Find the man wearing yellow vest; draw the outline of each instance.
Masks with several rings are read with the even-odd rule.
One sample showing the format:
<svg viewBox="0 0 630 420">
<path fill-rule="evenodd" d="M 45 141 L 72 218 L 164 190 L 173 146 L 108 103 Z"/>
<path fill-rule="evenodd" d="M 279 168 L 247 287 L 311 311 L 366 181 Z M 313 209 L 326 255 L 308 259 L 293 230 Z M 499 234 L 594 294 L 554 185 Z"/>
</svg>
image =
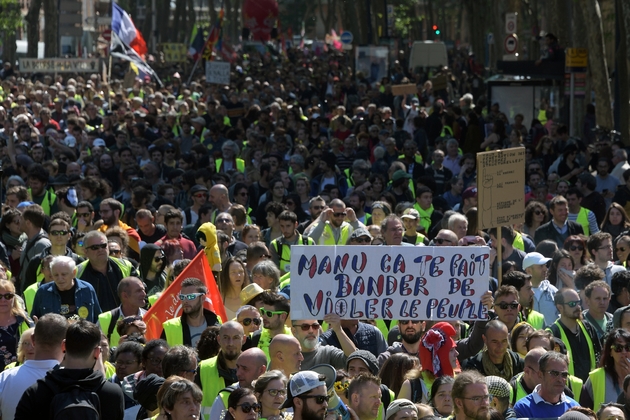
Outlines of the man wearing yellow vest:
<svg viewBox="0 0 630 420">
<path fill-rule="evenodd" d="M 241 353 L 241 348 L 245 340 L 245 335 L 242 327 L 237 321 L 228 321 L 220 327 L 217 337 L 217 341 L 220 347 L 218 355 L 212 358 L 201 361 L 199 365 L 197 374 L 195 381 L 203 391 L 203 395 L 201 412 L 204 419 L 209 420 L 211 408 L 219 392 L 227 386 L 237 382 L 237 360 Z"/>
<path fill-rule="evenodd" d="M 210 189 L 209 194 L 208 201 L 214 209 L 212 213 L 210 221 L 213 223 L 215 223 L 218 214 L 226 212 L 232 207 L 232 203 L 230 202 L 228 189 L 222 184 L 216 184 Z"/>
<path fill-rule="evenodd" d="M 581 191 L 577 188 L 573 187 L 568 190 L 566 194 L 569 209 L 568 220 L 577 223 L 582 226 L 584 233 L 587 237 L 600 231 L 595 214 L 590 210 L 581 206 L 583 195 Z"/>
<path fill-rule="evenodd" d="M 532 276 L 519 271 L 512 271 L 503 276 L 502 286 L 514 286 L 518 292 L 519 303 L 521 307 L 518 318 L 518 322 L 525 321 L 537 330 L 542 329 L 546 327 L 544 316 L 533 309 L 534 292 L 532 288 L 531 277 Z"/>
<path fill-rule="evenodd" d="M 245 173 L 245 163 L 243 159 L 238 158 L 240 152 L 239 148 L 235 141 L 230 140 L 226 140 L 221 147 L 222 153 L 222 158 L 220 158 L 215 161 L 216 165 L 216 171 L 219 173 L 227 173 L 231 170 L 235 170 L 241 173 Z"/>
<path fill-rule="evenodd" d="M 29 186 L 29 190 L 33 202 L 41 206 L 47 216 L 49 216 L 59 211 L 57 203 L 57 197 L 52 191 L 47 189 L 49 178 L 49 172 L 40 164 L 35 164 L 29 167 L 27 181 Z"/>
<path fill-rule="evenodd" d="M 344 202 L 339 199 L 333 199 L 330 204 L 330 207 L 323 211 L 318 218 L 313 224 L 312 229 L 306 235 L 313 239 L 317 245 L 345 245 L 353 231 L 353 230 L 363 226 L 358 220 L 354 211 L 352 208 L 347 208 Z M 344 221 L 347 217 L 348 221 Z"/>
<path fill-rule="evenodd" d="M 116 325 L 119 319 L 127 320 L 137 318 L 142 318 L 147 311 L 142 308 L 147 304 L 145 300 L 147 296 L 143 282 L 138 277 L 126 277 L 119 282 L 117 290 L 121 305 L 117 308 L 104 312 L 99 315 L 97 324 L 108 339 L 110 346 L 114 347 L 118 345 L 120 337 L 117 331 Z"/>
<path fill-rule="evenodd" d="M 207 288 L 201 280 L 193 277 L 183 279 L 179 296 L 182 306 L 182 313 L 181 317 L 177 317 L 169 320 L 163 323 L 164 328 L 161 338 L 166 340 L 171 347 L 177 345 L 184 345 L 196 347 L 202 333 L 207 327 L 220 324 L 219 319 L 216 314 L 203 307 L 205 296 L 208 292 Z"/>
<path fill-rule="evenodd" d="M 308 237 L 304 237 L 297 232 L 298 219 L 295 213 L 285 210 L 278 216 L 282 237 L 273 240 L 270 245 L 270 253 L 273 261 L 280 269 L 281 274 L 283 275 L 290 271 L 291 249 L 291 245 L 315 245 L 314 240 Z"/>
<path fill-rule="evenodd" d="M 576 376 L 584 381 L 588 379 L 589 372 L 596 368 L 596 362 L 599 358 L 599 354 L 601 351 L 601 344 L 594 329 L 590 324 L 582 322 L 582 311 L 580 298 L 577 292 L 572 289 L 565 288 L 556 293 L 554 298 L 554 302 L 560 314 L 560 318 L 548 328 L 554 336 L 560 338 L 566 345 L 569 358 L 568 373 Z"/>
<path fill-rule="evenodd" d="M 270 291 L 266 291 L 261 294 L 263 302 L 260 311 L 262 318 L 264 328 L 255 332 L 252 336 L 252 344 L 264 351 L 270 361 L 269 347 L 272 340 L 276 335 L 281 334 L 291 335 L 291 330 L 284 325 L 289 315 L 290 307 L 289 300 L 277 293 Z"/>
</svg>

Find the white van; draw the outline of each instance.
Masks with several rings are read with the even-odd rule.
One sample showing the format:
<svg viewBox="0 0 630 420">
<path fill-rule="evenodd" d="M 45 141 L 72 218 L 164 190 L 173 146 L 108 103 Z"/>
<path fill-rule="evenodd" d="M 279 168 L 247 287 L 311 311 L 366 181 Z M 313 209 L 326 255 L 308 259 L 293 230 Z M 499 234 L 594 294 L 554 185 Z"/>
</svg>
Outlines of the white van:
<svg viewBox="0 0 630 420">
<path fill-rule="evenodd" d="M 409 68 L 413 71 L 416 67 L 430 68 L 446 66 L 448 65 L 447 49 L 444 42 L 422 41 L 415 41 L 412 46 L 409 59 Z"/>
</svg>

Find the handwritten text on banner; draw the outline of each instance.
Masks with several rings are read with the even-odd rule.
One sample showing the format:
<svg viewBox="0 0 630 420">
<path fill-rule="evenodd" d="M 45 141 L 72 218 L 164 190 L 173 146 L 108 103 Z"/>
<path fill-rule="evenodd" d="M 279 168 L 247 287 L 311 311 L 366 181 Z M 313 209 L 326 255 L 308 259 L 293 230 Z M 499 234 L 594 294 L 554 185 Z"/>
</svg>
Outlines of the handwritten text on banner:
<svg viewBox="0 0 630 420">
<path fill-rule="evenodd" d="M 488 310 L 480 305 L 481 296 L 489 287 L 489 247 L 416 247 L 394 246 L 315 246 L 293 245 L 291 249 L 291 316 L 293 320 L 308 319 L 322 319 L 325 314 L 333 312 L 345 319 L 377 319 L 465 320 L 486 319 Z"/>
</svg>

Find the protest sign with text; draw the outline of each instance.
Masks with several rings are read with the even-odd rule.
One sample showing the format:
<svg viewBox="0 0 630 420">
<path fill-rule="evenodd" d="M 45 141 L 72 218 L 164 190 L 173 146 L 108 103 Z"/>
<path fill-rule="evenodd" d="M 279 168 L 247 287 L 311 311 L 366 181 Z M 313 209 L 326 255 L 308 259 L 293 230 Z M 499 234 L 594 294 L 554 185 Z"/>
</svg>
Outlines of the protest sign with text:
<svg viewBox="0 0 630 420">
<path fill-rule="evenodd" d="M 333 312 L 345 319 L 366 319 L 477 320 L 487 318 L 487 309 L 480 304 L 481 295 L 488 290 L 490 274 L 489 263 L 489 247 L 428 247 L 384 246 L 315 246 L 293 245 L 291 249 L 291 319 L 322 319 L 325 314 Z"/>
</svg>

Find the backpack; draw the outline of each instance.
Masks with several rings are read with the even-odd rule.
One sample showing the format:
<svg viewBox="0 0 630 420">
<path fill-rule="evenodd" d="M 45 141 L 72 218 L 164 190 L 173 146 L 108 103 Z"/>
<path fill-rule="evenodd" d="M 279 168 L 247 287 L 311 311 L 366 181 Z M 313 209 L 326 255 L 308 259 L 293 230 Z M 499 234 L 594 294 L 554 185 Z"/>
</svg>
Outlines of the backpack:
<svg viewBox="0 0 630 420">
<path fill-rule="evenodd" d="M 94 390 L 88 390 L 77 384 L 69 386 L 57 392 L 54 390 L 56 395 L 52 398 L 50 409 L 50 418 L 54 420 L 101 420 L 101 408 L 100 399 L 97 393 L 105 383 L 104 376 L 100 385 Z"/>
</svg>

